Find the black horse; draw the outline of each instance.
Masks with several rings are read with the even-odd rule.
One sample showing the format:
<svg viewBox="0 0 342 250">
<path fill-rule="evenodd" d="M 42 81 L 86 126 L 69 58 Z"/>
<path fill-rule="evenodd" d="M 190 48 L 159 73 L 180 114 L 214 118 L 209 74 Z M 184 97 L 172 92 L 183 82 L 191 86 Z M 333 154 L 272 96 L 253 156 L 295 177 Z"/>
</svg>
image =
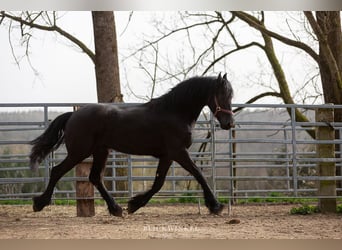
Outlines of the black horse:
<svg viewBox="0 0 342 250">
<path fill-rule="evenodd" d="M 43 134 L 31 142 L 33 146 L 30 158 L 32 169 L 36 169 L 45 157 L 64 142 L 67 150 L 67 157 L 58 165 L 52 168 L 48 186 L 42 195 L 33 198 L 33 211 L 40 211 L 50 203 L 54 188 L 58 180 L 76 165 L 89 156 L 93 155 L 93 163 L 89 177 L 90 182 L 96 187 L 106 202 L 110 213 L 115 216 L 122 216 L 122 209 L 104 187 L 103 182 L 103 174 L 109 150 L 113 149 L 125 153 L 139 155 L 150 155 L 159 158 L 159 162 L 154 182 L 151 189 L 132 198 L 128 203 L 128 213 L 133 213 L 148 202 L 153 195 L 161 189 L 171 163 L 175 161 L 195 177 L 204 190 L 205 203 L 211 213 L 220 214 L 224 206 L 218 202 L 199 169 L 190 158 L 187 150 L 192 143 L 191 131 L 203 107 L 207 104 L 218 120 L 222 129 L 228 130 L 234 125 L 233 114 L 231 110 L 232 88 L 225 75 L 217 77 L 194 77 L 180 83 L 166 94 L 147 103 L 128 107 L 117 107 L 112 105 L 98 104 L 89 104 L 74 112 L 63 113 L 54 120 Z"/>
</svg>

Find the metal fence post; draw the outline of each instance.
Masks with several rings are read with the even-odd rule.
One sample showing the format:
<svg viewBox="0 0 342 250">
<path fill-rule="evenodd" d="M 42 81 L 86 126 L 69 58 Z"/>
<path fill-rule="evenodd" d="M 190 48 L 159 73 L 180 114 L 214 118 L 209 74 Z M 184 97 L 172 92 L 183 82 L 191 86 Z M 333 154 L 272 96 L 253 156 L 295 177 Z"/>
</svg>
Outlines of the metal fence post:
<svg viewBox="0 0 342 250">
<path fill-rule="evenodd" d="M 128 189 L 129 197 L 132 198 L 133 196 L 133 179 L 132 181 L 133 175 L 133 164 L 131 155 L 126 156 L 128 157 L 127 161 L 128 165 L 127 163 L 128 167 L 127 165 L 128 171 L 127 175 L 128 181 Z"/>
<path fill-rule="evenodd" d="M 210 117 L 211 141 L 211 167 L 212 179 L 211 177 L 212 184 L 212 188 L 215 195 L 216 195 L 216 180 L 215 182 L 216 176 L 216 151 L 215 144 L 216 146 L 215 139 L 215 119 L 212 113 L 210 113 Z"/>
<path fill-rule="evenodd" d="M 50 153 L 49 156 L 45 159 L 44 160 L 44 165 L 45 169 L 44 170 L 45 188 L 48 186 L 50 175 L 50 162 L 52 163 L 53 159 L 54 161 L 53 156 L 52 158 Z M 48 128 L 49 124 L 48 113 L 48 106 L 44 106 L 44 131 Z"/>
<path fill-rule="evenodd" d="M 291 116 L 292 142 L 292 154 L 293 172 L 292 170 L 293 176 L 293 184 L 294 196 L 297 197 L 298 195 L 298 185 L 297 166 L 297 149 L 296 130 L 296 124 L 295 107 L 291 107 Z"/>
<path fill-rule="evenodd" d="M 232 204 L 236 204 L 237 202 L 237 200 L 235 196 L 235 191 L 237 188 L 237 182 L 234 178 L 236 175 L 235 161 L 232 160 L 235 158 L 236 152 L 236 143 L 231 141 L 234 139 L 235 139 L 235 130 L 233 127 L 229 132 L 229 141 L 230 139 L 229 146 L 229 155 L 230 159 L 229 164 L 230 174 L 229 172 L 230 178 L 230 196 L 229 203 Z"/>
<path fill-rule="evenodd" d="M 315 113 L 316 117 L 316 122 L 325 122 L 329 126 L 318 126 L 316 130 L 316 140 L 326 140 L 327 142 L 323 144 L 319 143 L 316 145 L 317 158 L 329 159 L 333 159 L 335 156 L 335 146 L 332 142 L 328 142 L 334 140 L 335 136 L 334 128 L 328 124 L 334 121 L 334 113 L 333 108 L 318 108 Z M 329 180 L 320 180 L 318 184 L 319 207 L 322 212 L 336 212 L 336 180 Z M 319 177 L 335 177 L 336 173 L 336 165 L 334 161 L 325 160 L 317 163 L 318 173 Z M 325 196 L 330 198 L 321 198 Z"/>
<path fill-rule="evenodd" d="M 290 157 L 289 150 L 287 144 L 285 144 L 285 156 L 286 160 L 285 164 L 286 168 L 286 177 L 288 178 L 287 183 L 287 189 L 289 190 L 291 188 L 290 177 L 290 165 L 288 160 L 291 156 Z M 288 139 L 286 127 L 284 129 L 284 140 L 287 141 L 288 141 Z"/>
</svg>

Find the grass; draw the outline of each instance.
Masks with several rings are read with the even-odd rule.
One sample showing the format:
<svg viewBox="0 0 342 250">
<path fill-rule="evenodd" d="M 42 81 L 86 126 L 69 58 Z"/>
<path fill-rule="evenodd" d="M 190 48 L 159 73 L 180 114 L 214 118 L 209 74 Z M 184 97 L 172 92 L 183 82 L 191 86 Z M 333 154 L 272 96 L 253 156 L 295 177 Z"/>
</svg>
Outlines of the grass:
<svg viewBox="0 0 342 250">
<path fill-rule="evenodd" d="M 301 204 L 301 207 L 295 207 L 290 210 L 290 214 L 296 214 L 305 215 L 312 214 L 320 212 L 318 207 L 310 204 L 318 204 L 318 199 L 297 198 L 293 198 L 283 197 L 283 195 L 278 193 L 272 193 L 267 197 L 236 198 L 236 204 L 258 204 L 262 203 L 283 204 Z M 204 199 L 196 194 L 189 193 L 185 193 L 179 197 L 173 197 L 162 199 L 158 198 L 152 199 L 148 202 L 151 204 L 180 204 L 178 203 L 198 204 L 199 202 L 204 205 Z M 32 205 L 32 200 L 0 200 L 0 205 Z M 57 199 L 53 200 L 53 205 L 70 205 L 75 206 L 77 202 L 72 199 L 68 200 L 62 199 Z M 120 204 L 127 204 L 129 198 L 117 198 L 116 201 Z M 223 197 L 219 197 L 218 201 L 224 204 L 228 204 L 230 198 Z M 105 201 L 102 199 L 95 199 L 95 205 L 105 205 Z M 337 205 L 337 213 L 342 213 L 342 204 Z M 338 201 L 341 202 L 342 201 L 339 197 Z"/>
<path fill-rule="evenodd" d="M 318 202 L 318 199 L 312 198 L 300 198 L 284 197 L 284 195 L 279 193 L 273 193 L 269 193 L 271 194 L 267 197 L 255 197 L 240 199 L 238 197 L 237 202 L 239 204 L 247 204 L 262 203 L 266 203 L 285 204 L 294 204 L 309 203 Z"/>
<path fill-rule="evenodd" d="M 319 213 L 320 211 L 318 207 L 317 206 L 309 205 L 306 204 L 300 207 L 295 207 L 290 210 L 290 214 L 295 215 L 299 214 L 302 215 L 307 215 L 315 213 Z"/>
<path fill-rule="evenodd" d="M 342 213 L 342 204 L 338 204 L 340 205 L 337 205 L 337 213 Z"/>
<path fill-rule="evenodd" d="M 300 207 L 295 207 L 290 210 L 290 214 L 295 215 L 307 215 L 316 213 L 320 213 L 321 212 L 318 206 L 311 205 L 305 204 Z M 340 205 L 337 205 L 336 210 L 337 213 L 342 213 L 342 204 L 338 204 Z"/>
<path fill-rule="evenodd" d="M 0 203 L 0 205 L 32 205 L 32 201 L 30 200 L 1 200 Z"/>
</svg>

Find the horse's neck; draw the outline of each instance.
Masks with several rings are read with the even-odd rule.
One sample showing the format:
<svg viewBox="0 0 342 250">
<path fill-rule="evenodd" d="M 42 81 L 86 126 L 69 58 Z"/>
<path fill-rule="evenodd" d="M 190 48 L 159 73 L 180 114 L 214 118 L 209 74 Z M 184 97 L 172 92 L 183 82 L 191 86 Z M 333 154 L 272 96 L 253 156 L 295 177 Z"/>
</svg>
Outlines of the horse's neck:
<svg viewBox="0 0 342 250">
<path fill-rule="evenodd" d="M 191 99 L 187 99 L 185 103 L 184 101 L 184 105 L 179 112 L 185 121 L 190 125 L 196 122 L 202 110 L 207 103 L 202 101 L 196 101 Z"/>
<path fill-rule="evenodd" d="M 205 105 L 207 105 L 209 98 L 211 95 L 212 91 L 211 87 L 213 86 L 211 82 L 205 84 L 201 83 L 196 86 L 196 82 L 193 82 L 192 87 L 191 85 L 188 90 L 180 89 L 175 89 L 163 96 L 159 98 L 152 102 L 153 106 L 158 110 L 162 112 L 169 112 L 180 117 L 184 121 L 190 125 L 196 121 Z M 190 88 L 193 88 L 193 92 L 190 92 Z M 195 88 L 200 88 L 200 90 Z"/>
</svg>

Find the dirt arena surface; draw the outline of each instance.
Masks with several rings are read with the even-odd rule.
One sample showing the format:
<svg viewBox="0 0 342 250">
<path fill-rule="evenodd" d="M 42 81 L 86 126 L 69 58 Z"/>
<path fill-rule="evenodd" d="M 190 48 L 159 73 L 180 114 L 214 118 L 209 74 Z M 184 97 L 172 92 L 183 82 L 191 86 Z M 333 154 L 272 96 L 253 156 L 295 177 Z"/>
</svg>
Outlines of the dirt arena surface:
<svg viewBox="0 0 342 250">
<path fill-rule="evenodd" d="M 210 215 L 205 207 L 201 206 L 201 215 L 197 205 L 148 205 L 132 215 L 127 215 L 123 218 L 111 217 L 104 206 L 96 206 L 96 216 L 88 218 L 82 218 L 76 217 L 76 206 L 48 206 L 42 212 L 34 213 L 30 205 L 20 206 L 0 205 L 0 239 L 301 239 L 342 239 L 342 214 L 289 215 L 289 210 L 296 205 L 241 205 L 232 207 L 232 212 L 229 216 L 226 208 L 221 216 Z"/>
</svg>

